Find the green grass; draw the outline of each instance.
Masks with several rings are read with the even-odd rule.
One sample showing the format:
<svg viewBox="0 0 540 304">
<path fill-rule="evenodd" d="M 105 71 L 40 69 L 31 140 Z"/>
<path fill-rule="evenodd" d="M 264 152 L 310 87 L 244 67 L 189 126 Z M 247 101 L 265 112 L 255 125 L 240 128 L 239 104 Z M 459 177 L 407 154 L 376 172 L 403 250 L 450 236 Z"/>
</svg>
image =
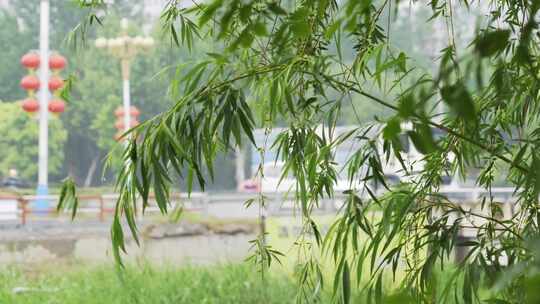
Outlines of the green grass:
<svg viewBox="0 0 540 304">
<path fill-rule="evenodd" d="M 218 304 L 237 303 L 263 303 L 267 304 L 278 303 L 295 303 L 298 290 L 293 278 L 276 269 L 271 270 L 263 282 L 253 265 L 247 264 L 212 266 L 203 267 L 187 266 L 182 267 L 130 266 L 119 273 L 113 265 L 88 266 L 74 264 L 49 265 L 24 269 L 12 267 L 0 270 L 0 303 L 29 304 L 76 304 L 133 304 L 151 304 L 214 303 Z M 411 298 L 398 290 L 388 281 L 383 287 L 382 303 L 407 304 L 418 303 Z M 437 285 L 433 295 L 434 303 L 455 303 L 453 290 L 443 302 L 440 294 L 450 274 L 451 268 L 443 273 L 436 271 L 433 275 L 433 282 Z M 368 294 L 362 292 L 362 288 L 353 283 L 351 303 L 367 303 Z M 332 303 L 332 280 L 326 280 L 325 289 L 322 293 L 321 303 Z M 481 290 L 481 298 L 488 298 L 487 290 Z M 458 289 L 464 282 L 460 279 L 458 283 Z"/>
<path fill-rule="evenodd" d="M 182 268 L 166 267 L 159 268 L 147 266 L 140 268 L 129 267 L 120 274 L 111 266 L 102 266 L 94 267 L 84 266 L 75 270 L 58 267 L 50 267 L 46 270 L 27 272 L 16 269 L 0 269 L 0 303 L 42 304 L 49 303 L 131 303 L 147 304 L 193 303 L 293 303 L 295 298 L 295 284 L 288 278 L 272 275 L 264 283 L 255 270 L 246 265 L 227 265 L 210 267 L 186 267 Z M 13 291 L 22 286 L 27 291 L 19 293 Z"/>
</svg>

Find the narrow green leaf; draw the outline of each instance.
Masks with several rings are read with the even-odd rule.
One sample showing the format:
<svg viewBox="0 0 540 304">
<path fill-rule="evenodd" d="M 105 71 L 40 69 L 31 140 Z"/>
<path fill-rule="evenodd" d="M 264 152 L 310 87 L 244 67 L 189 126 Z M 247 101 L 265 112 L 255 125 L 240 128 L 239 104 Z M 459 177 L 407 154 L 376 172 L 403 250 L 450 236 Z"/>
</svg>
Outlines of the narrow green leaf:
<svg viewBox="0 0 540 304">
<path fill-rule="evenodd" d="M 349 266 L 347 261 L 346 260 L 343 267 L 342 282 L 342 289 L 343 303 L 345 304 L 349 304 L 350 302 L 351 294 L 351 290 L 350 273 Z"/>
</svg>

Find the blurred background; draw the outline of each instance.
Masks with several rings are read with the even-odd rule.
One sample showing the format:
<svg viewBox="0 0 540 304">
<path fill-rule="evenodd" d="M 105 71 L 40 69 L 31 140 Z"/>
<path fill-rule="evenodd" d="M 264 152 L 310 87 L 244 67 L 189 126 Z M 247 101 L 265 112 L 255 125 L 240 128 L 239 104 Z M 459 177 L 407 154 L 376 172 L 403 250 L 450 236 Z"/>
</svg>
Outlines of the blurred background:
<svg viewBox="0 0 540 304">
<path fill-rule="evenodd" d="M 65 79 L 72 80 L 72 85 L 64 113 L 51 122 L 49 149 L 49 180 L 52 191 L 67 176 L 72 177 L 78 185 L 85 187 L 108 187 L 114 183 L 115 168 L 103 173 L 105 157 L 117 144 L 114 112 L 122 103 L 122 81 L 119 61 L 108 54 L 95 48 L 94 41 L 98 36 L 113 37 L 119 34 L 121 18 L 128 18 L 130 35 L 150 35 L 157 42 L 152 50 L 132 60 L 131 77 L 131 101 L 140 111 L 139 121 L 143 121 L 169 108 L 173 103 L 169 93 L 169 86 L 178 66 L 195 62 L 208 52 L 219 48 L 207 40 L 195 40 L 197 52 L 190 53 L 186 48 L 173 46 L 170 35 L 163 33 L 160 21 L 160 13 L 168 1 L 150 0 L 112 1 L 101 26 L 92 26 L 87 29 L 84 47 L 75 48 L 70 41 L 69 34 L 85 16 L 86 12 L 70 0 L 60 0 L 50 2 L 50 49 L 61 53 L 69 62 L 62 74 Z M 2 0 L 0 4 L 0 38 L 3 48 L 0 63 L 2 67 L 0 71 L 0 133 L 4 135 L 0 140 L 0 177 L 4 179 L 8 177 L 10 169 L 14 169 L 30 188 L 35 188 L 38 169 L 36 160 L 38 149 L 37 124 L 20 109 L 20 102 L 26 98 L 26 92 L 20 88 L 19 82 L 27 72 L 19 63 L 22 55 L 39 48 L 39 1 L 14 1 Z M 435 22 L 425 23 L 431 12 L 428 7 L 417 5 L 403 5 L 402 10 L 392 22 L 394 34 L 393 40 L 397 47 L 408 51 L 420 69 L 429 71 L 434 68 L 431 59 L 436 59 L 440 50 L 448 38 L 446 26 Z M 252 174 L 252 153 L 247 146 L 243 150 L 220 155 L 214 183 L 209 186 L 208 191 L 235 191 L 242 177 L 249 178 Z M 373 120 L 375 116 L 384 117 L 385 112 L 368 101 L 355 100 L 362 112 L 346 111 L 340 122 L 344 125 L 355 125 Z M 474 26 L 475 19 L 470 18 L 457 24 L 459 43 L 464 43 L 472 33 L 468 29 Z M 349 48 L 344 47 L 345 55 L 352 57 L 352 41 Z"/>
</svg>

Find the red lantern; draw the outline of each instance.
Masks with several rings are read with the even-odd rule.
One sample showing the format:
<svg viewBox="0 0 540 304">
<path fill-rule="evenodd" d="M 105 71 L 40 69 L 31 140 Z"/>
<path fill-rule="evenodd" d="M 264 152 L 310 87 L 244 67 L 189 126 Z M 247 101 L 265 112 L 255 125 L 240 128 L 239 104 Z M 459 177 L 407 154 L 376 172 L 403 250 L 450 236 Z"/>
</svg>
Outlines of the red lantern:
<svg viewBox="0 0 540 304">
<path fill-rule="evenodd" d="M 53 113 L 61 113 L 65 111 L 65 102 L 59 99 L 55 99 L 50 102 L 48 106 L 48 110 Z"/>
<path fill-rule="evenodd" d="M 116 121 L 115 126 L 118 130 L 124 130 L 125 125 L 123 119 L 120 119 Z M 140 122 L 134 119 L 133 118 L 130 122 L 130 128 L 132 128 L 140 124 Z"/>
<path fill-rule="evenodd" d="M 32 98 L 28 98 L 22 102 L 22 107 L 24 111 L 30 113 L 34 113 L 39 111 L 39 103 L 36 99 Z"/>
<path fill-rule="evenodd" d="M 20 83 L 20 85 L 23 89 L 28 90 L 35 90 L 39 89 L 40 85 L 40 82 L 38 78 L 34 75 L 28 75 L 24 77 L 23 77 Z"/>
<path fill-rule="evenodd" d="M 59 70 L 64 69 L 67 63 L 66 59 L 62 56 L 57 54 L 54 54 L 50 56 L 49 61 L 49 65 L 50 69 L 55 70 Z"/>
<path fill-rule="evenodd" d="M 23 66 L 29 69 L 37 69 L 40 65 L 40 58 L 38 54 L 34 52 L 29 52 L 22 57 L 20 61 Z"/>
<path fill-rule="evenodd" d="M 58 76 L 52 76 L 49 81 L 49 85 L 48 83 L 49 89 L 51 91 L 55 91 L 63 87 L 64 82 L 62 78 Z"/>
<path fill-rule="evenodd" d="M 131 106 L 130 109 L 130 116 L 135 117 L 139 116 L 140 114 L 140 112 L 138 108 L 134 106 Z M 124 107 L 119 107 L 114 111 L 115 116 L 119 117 L 123 117 L 124 115 Z"/>
</svg>

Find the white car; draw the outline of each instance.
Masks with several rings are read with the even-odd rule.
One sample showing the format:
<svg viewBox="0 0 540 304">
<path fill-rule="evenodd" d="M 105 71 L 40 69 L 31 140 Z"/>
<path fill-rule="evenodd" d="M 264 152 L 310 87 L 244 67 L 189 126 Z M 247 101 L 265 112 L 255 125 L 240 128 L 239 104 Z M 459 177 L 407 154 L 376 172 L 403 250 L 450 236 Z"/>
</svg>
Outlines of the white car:
<svg viewBox="0 0 540 304">
<path fill-rule="evenodd" d="M 283 162 L 272 162 L 270 163 L 266 163 L 263 168 L 264 178 L 257 177 L 244 181 L 241 185 L 239 191 L 244 192 L 257 192 L 261 191 L 264 193 L 270 193 L 277 192 L 281 193 L 294 192 L 296 188 L 296 180 L 290 171 L 288 175 L 281 180 L 284 165 Z M 339 178 L 333 188 L 336 193 L 351 189 L 350 182 L 346 179 Z M 356 185 L 356 189 L 362 189 L 361 185 Z"/>
</svg>

